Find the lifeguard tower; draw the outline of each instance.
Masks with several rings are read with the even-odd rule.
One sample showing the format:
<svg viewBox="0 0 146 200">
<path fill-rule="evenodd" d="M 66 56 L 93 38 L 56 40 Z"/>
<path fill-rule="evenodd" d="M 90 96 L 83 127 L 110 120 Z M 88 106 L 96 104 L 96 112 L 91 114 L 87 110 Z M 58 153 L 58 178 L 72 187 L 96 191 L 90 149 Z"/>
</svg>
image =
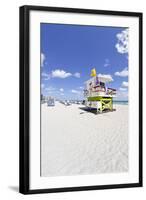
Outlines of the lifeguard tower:
<svg viewBox="0 0 146 200">
<path fill-rule="evenodd" d="M 85 82 L 85 86 L 84 95 L 86 99 L 85 101 L 85 105 L 89 108 L 93 108 L 97 109 L 97 113 L 103 113 L 101 112 L 112 111 L 116 109 L 113 109 L 113 97 L 115 97 L 116 93 L 116 89 L 110 88 L 105 85 L 109 83 L 114 80 L 109 76 L 101 75 L 102 74 L 97 75 L 95 69 L 92 69 L 91 74 L 92 78 Z"/>
<path fill-rule="evenodd" d="M 54 97 L 49 96 L 47 100 L 47 105 L 50 106 L 55 106 L 55 101 Z"/>
</svg>

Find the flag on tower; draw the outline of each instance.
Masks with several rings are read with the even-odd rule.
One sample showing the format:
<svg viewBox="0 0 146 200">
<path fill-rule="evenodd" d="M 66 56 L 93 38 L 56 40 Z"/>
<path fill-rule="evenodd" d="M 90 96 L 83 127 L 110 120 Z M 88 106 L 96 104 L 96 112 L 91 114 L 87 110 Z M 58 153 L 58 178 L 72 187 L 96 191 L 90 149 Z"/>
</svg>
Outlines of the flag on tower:
<svg viewBox="0 0 146 200">
<path fill-rule="evenodd" d="M 96 76 L 96 69 L 95 68 L 91 70 L 91 75 L 92 77 Z"/>
</svg>

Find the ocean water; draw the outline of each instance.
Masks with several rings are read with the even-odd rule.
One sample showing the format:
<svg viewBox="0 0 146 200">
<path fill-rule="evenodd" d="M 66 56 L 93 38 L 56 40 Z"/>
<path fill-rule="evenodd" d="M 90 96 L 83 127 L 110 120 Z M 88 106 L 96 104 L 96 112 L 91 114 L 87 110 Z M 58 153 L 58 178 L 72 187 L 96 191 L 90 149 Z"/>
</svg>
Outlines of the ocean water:
<svg viewBox="0 0 146 200">
<path fill-rule="evenodd" d="M 113 104 L 126 105 L 128 105 L 128 101 L 113 101 Z"/>
</svg>

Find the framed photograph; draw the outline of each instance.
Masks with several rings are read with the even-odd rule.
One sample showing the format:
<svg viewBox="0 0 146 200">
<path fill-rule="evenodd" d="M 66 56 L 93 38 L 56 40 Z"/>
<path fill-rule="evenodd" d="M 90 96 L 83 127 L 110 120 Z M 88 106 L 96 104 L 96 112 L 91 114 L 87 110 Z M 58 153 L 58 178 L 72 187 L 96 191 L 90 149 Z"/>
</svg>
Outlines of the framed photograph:
<svg viewBox="0 0 146 200">
<path fill-rule="evenodd" d="M 130 12 L 97 10 L 32 6 L 22 6 L 20 9 L 20 192 L 24 194 L 92 190 L 117 188 L 138 187 L 142 186 L 142 13 Z"/>
</svg>

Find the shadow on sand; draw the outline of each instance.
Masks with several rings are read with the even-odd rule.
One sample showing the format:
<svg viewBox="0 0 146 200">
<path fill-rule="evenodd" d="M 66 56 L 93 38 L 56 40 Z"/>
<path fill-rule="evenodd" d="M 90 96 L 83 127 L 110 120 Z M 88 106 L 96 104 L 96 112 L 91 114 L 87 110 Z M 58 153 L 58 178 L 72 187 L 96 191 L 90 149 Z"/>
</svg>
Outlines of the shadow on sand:
<svg viewBox="0 0 146 200">
<path fill-rule="evenodd" d="M 82 112 L 79 114 L 85 114 L 87 112 L 97 115 L 98 114 L 108 113 L 111 112 L 116 111 L 116 109 L 108 110 L 110 109 L 102 111 L 102 113 L 96 111 L 98 110 L 94 108 L 80 107 L 78 108 L 82 110 L 86 112 Z"/>
<path fill-rule="evenodd" d="M 97 114 L 97 109 L 84 107 L 80 107 L 78 108 L 82 110 L 86 112 L 82 112 L 79 114 L 85 114 L 87 112 L 94 114 Z"/>
</svg>

